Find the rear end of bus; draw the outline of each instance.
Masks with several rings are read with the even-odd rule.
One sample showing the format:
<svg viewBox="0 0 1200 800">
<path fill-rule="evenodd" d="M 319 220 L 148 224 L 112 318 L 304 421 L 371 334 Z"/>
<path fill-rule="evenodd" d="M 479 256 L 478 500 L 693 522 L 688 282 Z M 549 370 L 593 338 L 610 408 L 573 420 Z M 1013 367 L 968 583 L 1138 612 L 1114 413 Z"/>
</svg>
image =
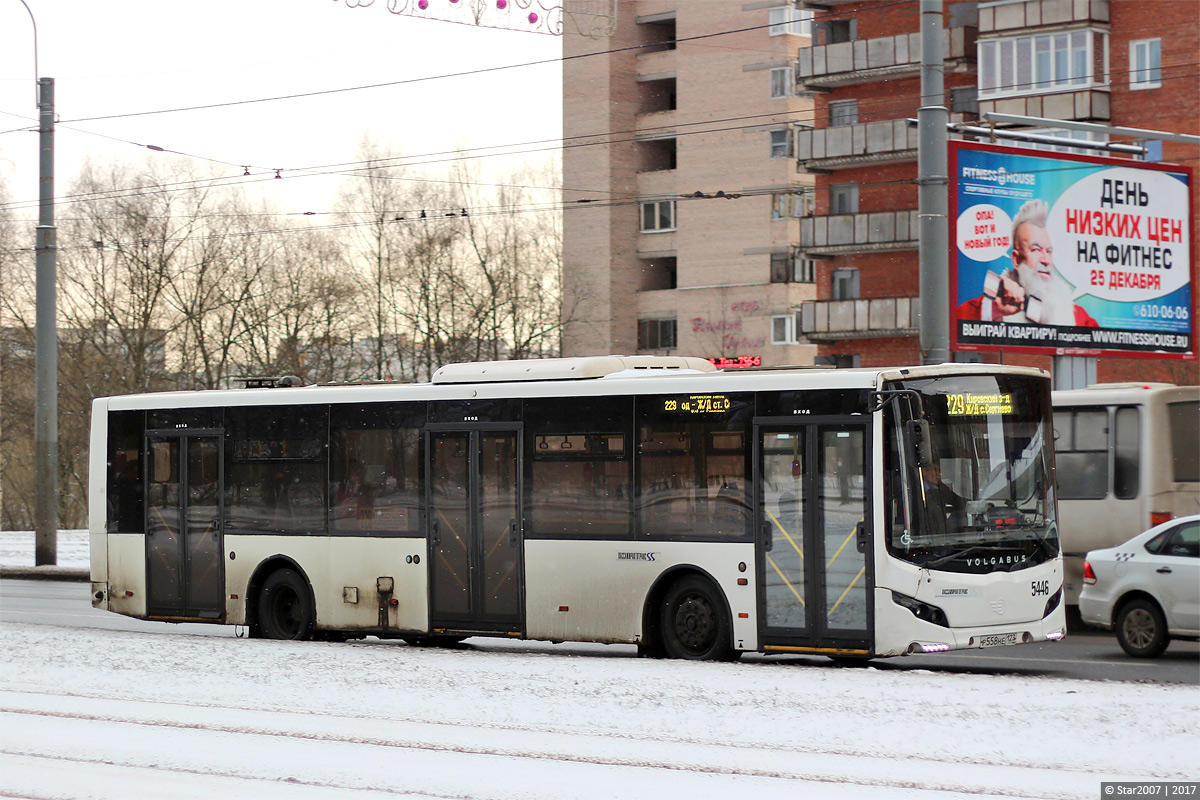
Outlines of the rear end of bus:
<svg viewBox="0 0 1200 800">
<path fill-rule="evenodd" d="M 1084 389 L 1053 392 L 1055 443 L 1062 543 L 1066 561 L 1066 603 L 1074 610 L 1082 587 L 1083 559 L 1087 551 L 1118 546 L 1139 533 L 1172 519 L 1200 512 L 1200 391 L 1200 387 L 1153 383 L 1097 384 Z"/>
</svg>

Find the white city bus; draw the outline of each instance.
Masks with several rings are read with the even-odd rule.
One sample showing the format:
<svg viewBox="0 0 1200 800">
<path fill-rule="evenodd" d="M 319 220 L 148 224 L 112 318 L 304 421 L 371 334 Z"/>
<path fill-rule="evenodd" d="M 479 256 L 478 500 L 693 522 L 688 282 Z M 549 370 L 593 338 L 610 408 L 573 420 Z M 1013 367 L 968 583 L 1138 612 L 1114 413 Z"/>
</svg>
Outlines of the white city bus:
<svg viewBox="0 0 1200 800">
<path fill-rule="evenodd" d="M 1065 593 L 1067 605 L 1076 606 L 1082 585 L 1083 559 L 1087 551 L 1117 546 L 1141 532 L 1176 517 L 1200 513 L 1200 387 L 1155 383 L 1098 384 L 1085 389 L 1052 392 L 1061 540 L 1065 558 Z"/>
<path fill-rule="evenodd" d="M 429 384 L 298 386 L 108 397 L 94 400 L 90 497 L 93 606 L 140 618 L 247 626 L 252 636 L 283 639 L 376 637 L 435 643 L 475 636 L 636 644 L 643 654 L 695 659 L 733 657 L 744 651 L 813 653 L 856 659 L 1057 639 L 1065 630 L 1051 460 L 1049 381 L 1041 371 L 989 365 L 945 365 L 899 369 L 717 371 L 702 358 L 597 357 L 455 365 L 440 369 Z M 944 485 L 926 492 L 921 477 L 936 461 Z"/>
</svg>

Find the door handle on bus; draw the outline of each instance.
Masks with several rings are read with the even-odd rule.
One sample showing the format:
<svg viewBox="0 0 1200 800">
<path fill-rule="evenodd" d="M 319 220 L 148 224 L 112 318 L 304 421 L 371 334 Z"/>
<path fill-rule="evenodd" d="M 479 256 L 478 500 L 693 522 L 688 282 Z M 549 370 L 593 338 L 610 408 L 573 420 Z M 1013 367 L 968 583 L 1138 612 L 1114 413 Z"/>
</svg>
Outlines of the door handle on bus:
<svg viewBox="0 0 1200 800">
<path fill-rule="evenodd" d="M 440 544 L 440 539 L 439 526 L 437 520 L 433 520 L 430 524 L 430 537 L 431 545 L 436 546 Z"/>
<path fill-rule="evenodd" d="M 510 544 L 514 547 L 518 545 L 518 522 L 516 518 L 513 518 L 510 522 L 509 528 L 510 532 Z"/>
</svg>

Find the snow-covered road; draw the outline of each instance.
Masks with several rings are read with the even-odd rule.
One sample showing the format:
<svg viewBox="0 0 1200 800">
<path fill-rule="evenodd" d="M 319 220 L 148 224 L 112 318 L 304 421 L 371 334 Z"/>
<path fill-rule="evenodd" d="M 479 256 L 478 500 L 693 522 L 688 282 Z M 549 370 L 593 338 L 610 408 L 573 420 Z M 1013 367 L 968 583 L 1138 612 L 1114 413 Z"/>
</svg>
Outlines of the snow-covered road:
<svg viewBox="0 0 1200 800">
<path fill-rule="evenodd" d="M 297 643 L 103 631 L 5 624 L 0 631 L 0 795 L 36 798 L 256 798 L 544 798 L 548 799 L 761 797 L 872 798 L 980 797 L 1097 798 L 1102 780 L 1195 780 L 1200 777 L 1200 691 L 1196 687 L 819 667 L 783 662 L 700 664 L 643 660 L 597 645 L 589 655 L 567 655 L 534 644 L 457 650 L 424 649 L 373 640 L 347 644 Z"/>
</svg>

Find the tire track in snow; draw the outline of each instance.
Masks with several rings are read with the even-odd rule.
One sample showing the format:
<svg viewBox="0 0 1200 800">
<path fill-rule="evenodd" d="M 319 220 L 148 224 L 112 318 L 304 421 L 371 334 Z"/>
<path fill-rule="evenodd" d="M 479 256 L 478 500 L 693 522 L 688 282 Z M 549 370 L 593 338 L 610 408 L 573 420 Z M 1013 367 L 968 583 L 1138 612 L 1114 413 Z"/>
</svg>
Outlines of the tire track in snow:
<svg viewBox="0 0 1200 800">
<path fill-rule="evenodd" d="M 141 730 L 165 729 L 184 734 L 220 735 L 343 746 L 368 751 L 364 758 L 394 759 L 396 753 L 437 754 L 455 760 L 499 759 L 544 767 L 548 764 L 624 770 L 648 770 L 668 776 L 720 776 L 740 780 L 850 786 L 863 790 L 907 790 L 938 797 L 959 793 L 977 796 L 1049 798 L 1094 797 L 1093 774 L 999 763 L 965 763 L 937 757 L 896 759 L 885 756 L 755 746 L 728 742 L 582 734 L 551 727 L 497 730 L 444 721 L 418 721 L 241 708 L 217 704 L 194 705 L 78 695 L 71 697 L 32 692 L 0 691 L 0 709 L 15 723 L 21 717 L 52 719 L 80 725 L 132 726 Z M 54 758 L 54 753 L 15 750 L 9 743 L 8 755 Z"/>
</svg>

